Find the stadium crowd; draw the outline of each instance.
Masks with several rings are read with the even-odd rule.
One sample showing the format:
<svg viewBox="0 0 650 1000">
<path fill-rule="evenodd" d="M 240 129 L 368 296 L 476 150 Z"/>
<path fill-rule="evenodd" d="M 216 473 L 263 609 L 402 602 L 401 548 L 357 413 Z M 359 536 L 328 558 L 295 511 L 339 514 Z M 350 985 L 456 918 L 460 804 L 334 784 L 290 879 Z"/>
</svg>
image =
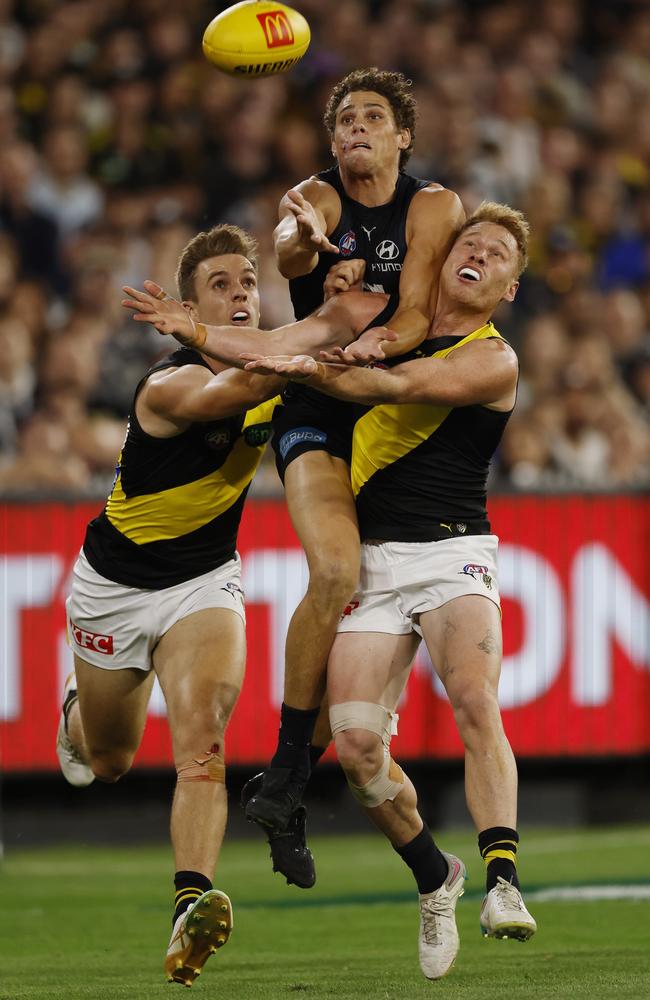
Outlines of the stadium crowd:
<svg viewBox="0 0 650 1000">
<path fill-rule="evenodd" d="M 0 0 L 0 490 L 4 495 L 38 493 L 104 494 L 109 486 L 134 387 L 149 363 L 169 346 L 130 320 L 120 306 L 121 286 L 152 277 L 171 290 L 178 251 L 196 231 L 226 220 L 254 231 L 261 245 L 262 326 L 276 326 L 292 318 L 286 283 L 275 270 L 270 242 L 278 201 L 287 188 L 332 161 L 321 113 L 333 82 L 359 64 L 403 70 L 412 80 L 420 111 L 414 153 L 407 170 L 455 189 L 469 212 L 486 197 L 524 210 L 533 228 L 531 262 L 514 305 L 500 308 L 495 323 L 517 350 L 521 364 L 519 401 L 500 450 L 495 476 L 520 489 L 615 489 L 647 486 L 650 481 L 650 9 L 646 3 L 564 0 L 476 2 L 449 0 L 347 1 L 296 0 L 312 26 L 312 49 L 289 75 L 255 81 L 231 79 L 212 68 L 201 55 L 201 31 L 215 13 L 214 3 L 186 0 L 182 7 L 160 0 Z M 263 489 L 280 489 L 270 463 L 260 475 Z"/>
</svg>

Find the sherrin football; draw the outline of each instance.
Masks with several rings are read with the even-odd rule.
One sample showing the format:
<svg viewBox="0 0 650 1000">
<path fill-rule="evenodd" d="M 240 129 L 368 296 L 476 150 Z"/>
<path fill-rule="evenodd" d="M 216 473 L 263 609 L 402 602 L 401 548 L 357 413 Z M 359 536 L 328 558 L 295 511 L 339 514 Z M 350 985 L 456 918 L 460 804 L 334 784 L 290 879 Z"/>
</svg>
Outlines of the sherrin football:
<svg viewBox="0 0 650 1000">
<path fill-rule="evenodd" d="M 225 10 L 214 18 L 205 30 L 202 44 L 205 57 L 220 69 L 230 75 L 256 78 L 285 72 L 293 67 L 304 55 L 310 43 L 310 30 L 306 19 L 299 13 L 286 5 L 265 0 L 244 0 Z"/>
</svg>

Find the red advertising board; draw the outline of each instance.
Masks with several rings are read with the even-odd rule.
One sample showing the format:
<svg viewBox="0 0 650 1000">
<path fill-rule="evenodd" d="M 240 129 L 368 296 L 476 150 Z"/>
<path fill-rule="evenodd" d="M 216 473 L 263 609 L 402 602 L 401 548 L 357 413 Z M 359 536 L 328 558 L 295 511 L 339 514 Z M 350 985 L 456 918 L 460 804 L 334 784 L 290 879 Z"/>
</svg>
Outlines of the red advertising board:
<svg viewBox="0 0 650 1000">
<path fill-rule="evenodd" d="M 505 727 L 516 754 L 528 756 L 631 755 L 650 751 L 650 501 L 644 497 L 512 497 L 495 498 L 490 509 L 494 529 L 500 537 L 500 586 L 503 600 L 504 658 L 500 692 Z M 0 748 L 5 771 L 54 769 L 54 743 L 62 684 L 72 661 L 65 642 L 64 603 L 70 570 L 81 542 L 87 520 L 97 512 L 97 504 L 0 505 Z M 255 763 L 267 760 L 274 746 L 282 688 L 283 647 L 288 621 L 305 588 L 305 562 L 282 501 L 249 501 L 240 534 L 248 623 L 248 659 L 246 681 L 227 734 L 230 763 Z M 462 753 L 453 717 L 426 653 L 420 654 L 400 708 L 399 733 L 392 744 L 397 758 L 458 758 Z M 161 694 L 154 688 L 145 736 L 136 762 L 141 766 L 167 765 L 172 758 Z"/>
</svg>

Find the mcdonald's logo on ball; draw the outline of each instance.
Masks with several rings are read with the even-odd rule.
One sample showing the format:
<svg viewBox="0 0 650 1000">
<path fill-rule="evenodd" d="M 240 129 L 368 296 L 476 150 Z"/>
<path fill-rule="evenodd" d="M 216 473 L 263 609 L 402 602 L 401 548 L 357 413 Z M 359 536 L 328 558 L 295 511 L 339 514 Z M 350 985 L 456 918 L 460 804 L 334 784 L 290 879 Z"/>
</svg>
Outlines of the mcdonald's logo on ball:
<svg viewBox="0 0 650 1000">
<path fill-rule="evenodd" d="M 306 19 L 292 8 L 280 3 L 273 3 L 266 0 L 244 0 L 216 16 L 205 29 L 202 46 L 206 58 L 221 70 L 231 75 L 254 78 L 285 72 L 293 67 L 304 55 L 310 45 L 310 30 Z"/>
</svg>

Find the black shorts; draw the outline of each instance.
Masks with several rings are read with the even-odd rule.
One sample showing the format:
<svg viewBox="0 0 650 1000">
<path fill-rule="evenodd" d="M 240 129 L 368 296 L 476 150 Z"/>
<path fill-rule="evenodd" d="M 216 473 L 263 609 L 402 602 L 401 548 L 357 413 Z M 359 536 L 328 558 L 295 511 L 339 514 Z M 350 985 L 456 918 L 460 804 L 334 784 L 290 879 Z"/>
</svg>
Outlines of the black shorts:
<svg viewBox="0 0 650 1000">
<path fill-rule="evenodd" d="M 289 383 L 283 395 L 283 406 L 277 408 L 273 420 L 273 435 L 272 444 L 275 454 L 277 471 L 283 483 L 286 467 L 296 458 L 309 451 L 324 451 L 351 464 L 353 430 L 355 423 L 369 408 L 358 404 L 335 399 L 309 386 Z M 368 328 L 387 324 L 397 308 L 398 297 L 395 293 L 390 296 L 384 309 L 373 319 Z"/>
<path fill-rule="evenodd" d="M 306 386 L 288 385 L 283 397 L 284 406 L 277 408 L 273 420 L 273 435 L 272 444 L 275 454 L 277 471 L 282 481 L 287 467 L 292 460 L 309 451 L 326 451 L 331 455 L 342 459 L 350 465 L 354 424 L 365 408 L 355 404 L 335 399 Z"/>
</svg>

